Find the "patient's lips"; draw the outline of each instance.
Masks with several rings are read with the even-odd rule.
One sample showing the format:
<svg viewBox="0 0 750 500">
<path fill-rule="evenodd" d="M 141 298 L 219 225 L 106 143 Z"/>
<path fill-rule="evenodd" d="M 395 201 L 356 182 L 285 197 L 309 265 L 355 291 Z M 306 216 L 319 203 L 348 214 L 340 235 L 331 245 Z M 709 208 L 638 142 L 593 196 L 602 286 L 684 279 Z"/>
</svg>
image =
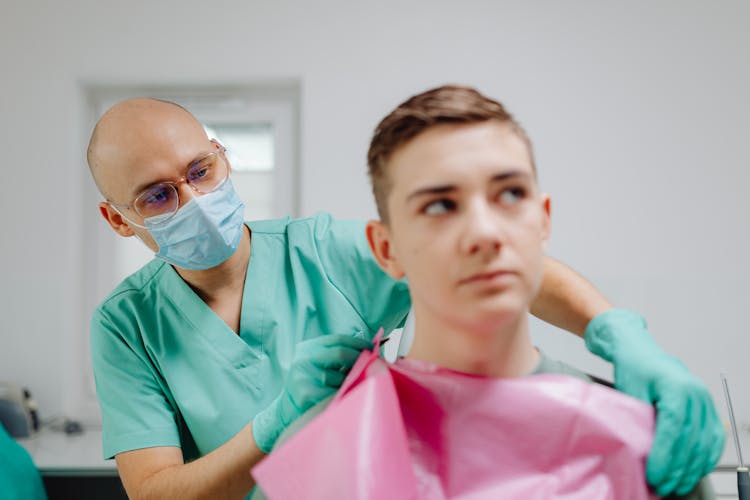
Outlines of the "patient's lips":
<svg viewBox="0 0 750 500">
<path fill-rule="evenodd" d="M 517 275 L 515 272 L 502 269 L 494 270 L 478 272 L 460 280 L 458 285 L 469 285 L 492 286 L 501 286 L 509 284 Z"/>
</svg>

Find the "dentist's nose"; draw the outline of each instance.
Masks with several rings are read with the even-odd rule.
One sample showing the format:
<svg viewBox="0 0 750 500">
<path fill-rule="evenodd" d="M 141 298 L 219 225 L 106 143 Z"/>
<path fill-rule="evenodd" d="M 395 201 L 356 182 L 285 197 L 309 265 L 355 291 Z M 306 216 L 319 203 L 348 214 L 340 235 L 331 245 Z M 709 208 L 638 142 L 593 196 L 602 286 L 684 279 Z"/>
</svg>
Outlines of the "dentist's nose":
<svg viewBox="0 0 750 500">
<path fill-rule="evenodd" d="M 493 213 L 492 209 L 484 203 L 475 203 L 466 212 L 467 216 L 465 222 L 464 232 L 462 240 L 462 251 L 468 255 L 483 255 L 494 256 L 499 252 L 502 246 L 502 238 L 500 226 L 497 220 L 497 214 Z"/>
<path fill-rule="evenodd" d="M 179 206 L 180 208 L 193 199 L 200 195 L 194 187 L 183 178 L 177 183 L 176 187 L 178 192 Z"/>
</svg>

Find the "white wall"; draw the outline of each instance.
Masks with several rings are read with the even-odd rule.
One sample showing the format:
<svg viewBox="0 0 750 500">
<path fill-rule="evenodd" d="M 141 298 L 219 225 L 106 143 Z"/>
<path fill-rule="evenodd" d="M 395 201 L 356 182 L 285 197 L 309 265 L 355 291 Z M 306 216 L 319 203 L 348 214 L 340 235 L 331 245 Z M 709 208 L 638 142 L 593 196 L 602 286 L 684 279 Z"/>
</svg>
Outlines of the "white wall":
<svg viewBox="0 0 750 500">
<path fill-rule="evenodd" d="M 86 241 L 81 241 L 84 212 L 97 209 L 82 202 L 83 185 L 89 181 L 83 154 L 90 130 L 83 88 L 91 84 L 243 84 L 278 79 L 298 79 L 302 86 L 302 215 L 325 209 L 339 216 L 368 217 L 374 214 L 365 174 L 365 152 L 373 126 L 391 108 L 411 94 L 445 82 L 466 82 L 505 102 L 526 127 L 534 141 L 543 187 L 553 195 L 553 236 L 550 253 L 586 275 L 616 303 L 644 312 L 657 339 L 707 382 L 724 413 L 717 370 L 724 368 L 733 384 L 738 416 L 750 423 L 750 396 L 739 388 L 749 372 L 750 334 L 746 318 L 750 297 L 747 290 L 750 200 L 744 195 L 750 178 L 747 145 L 750 132 L 750 4 L 746 0 L 702 1 L 424 1 L 234 1 L 28 2 L 4 0 L 0 12 L 0 114 L 2 118 L 2 258 L 0 262 L 0 379 L 26 384 L 38 398 L 43 415 L 79 412 L 83 345 L 90 311 L 81 296 Z M 601 374 L 608 370 L 586 353 L 580 341 L 535 322 L 536 338 L 550 353 Z"/>
</svg>

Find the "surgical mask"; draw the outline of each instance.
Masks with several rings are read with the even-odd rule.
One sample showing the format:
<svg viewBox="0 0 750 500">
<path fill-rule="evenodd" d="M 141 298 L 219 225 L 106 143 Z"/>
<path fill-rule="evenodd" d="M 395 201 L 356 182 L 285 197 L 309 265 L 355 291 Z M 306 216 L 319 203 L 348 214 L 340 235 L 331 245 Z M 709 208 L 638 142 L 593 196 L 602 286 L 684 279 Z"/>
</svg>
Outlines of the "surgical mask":
<svg viewBox="0 0 750 500">
<path fill-rule="evenodd" d="M 237 195 L 229 179 L 216 191 L 193 198 L 176 212 L 169 220 L 162 222 L 160 217 L 149 217 L 143 221 L 159 248 L 156 256 L 177 267 L 193 270 L 202 270 L 214 267 L 228 259 L 237 249 L 242 236 L 244 217 L 244 204 Z"/>
</svg>

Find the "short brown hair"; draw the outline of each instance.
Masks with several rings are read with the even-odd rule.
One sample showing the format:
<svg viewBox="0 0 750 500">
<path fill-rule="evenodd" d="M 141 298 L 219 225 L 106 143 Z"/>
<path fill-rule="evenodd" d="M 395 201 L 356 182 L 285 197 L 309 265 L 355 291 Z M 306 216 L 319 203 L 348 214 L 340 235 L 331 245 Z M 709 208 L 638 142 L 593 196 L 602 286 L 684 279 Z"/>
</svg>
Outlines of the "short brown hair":
<svg viewBox="0 0 750 500">
<path fill-rule="evenodd" d="M 424 92 L 411 97 L 399 105 L 378 124 L 374 132 L 367 155 L 368 170 L 377 207 L 381 220 L 388 223 L 387 198 L 391 188 L 387 173 L 386 164 L 396 150 L 428 129 L 436 125 L 445 123 L 468 124 L 494 120 L 509 124 L 527 145 L 532 165 L 536 172 L 530 140 L 525 132 L 501 103 L 485 96 L 472 87 L 453 85 L 445 85 Z"/>
</svg>

